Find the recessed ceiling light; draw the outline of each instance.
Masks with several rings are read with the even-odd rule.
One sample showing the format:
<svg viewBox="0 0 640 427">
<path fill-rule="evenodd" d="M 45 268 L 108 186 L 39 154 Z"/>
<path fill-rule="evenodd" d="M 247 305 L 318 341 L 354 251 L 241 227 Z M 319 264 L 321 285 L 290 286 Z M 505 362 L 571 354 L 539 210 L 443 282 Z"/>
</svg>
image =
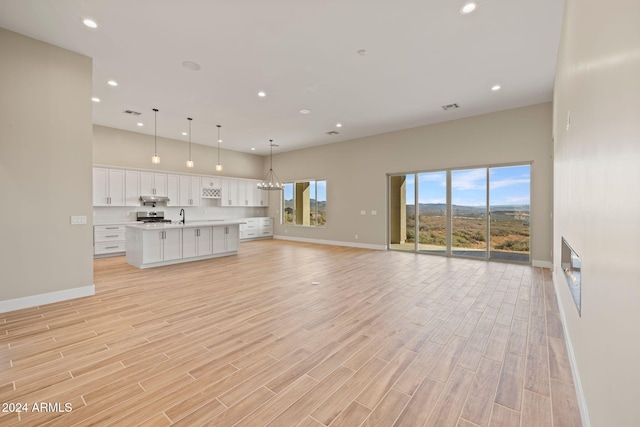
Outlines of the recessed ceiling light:
<svg viewBox="0 0 640 427">
<path fill-rule="evenodd" d="M 118 86 L 118 83 L 114 80 L 110 80 L 106 83 L 109 83 L 107 84 L 114 87 Z"/>
<path fill-rule="evenodd" d="M 187 136 L 189 134 L 186 132 L 182 132 L 183 137 L 184 136 Z"/>
<path fill-rule="evenodd" d="M 336 126 L 336 127 L 341 128 L 342 126 L 342 124 L 341 123 L 337 123 Z"/>
<path fill-rule="evenodd" d="M 497 85 L 492 86 L 491 90 L 494 91 L 499 91 L 501 88 L 501 86 L 496 84 Z"/>
<path fill-rule="evenodd" d="M 138 121 L 137 126 L 142 127 L 144 126 L 144 124 L 140 122 L 139 123 Z"/>
<path fill-rule="evenodd" d="M 474 11 L 478 7 L 478 3 L 473 1 L 472 2 L 468 2 L 464 4 L 460 10 L 460 13 L 463 14 L 468 14 Z"/>
<path fill-rule="evenodd" d="M 251 151 L 255 151 L 256 149 L 257 148 L 253 147 L 252 146 Z"/>
<path fill-rule="evenodd" d="M 363 49 L 361 49 L 356 52 L 359 56 L 365 56 L 367 54 L 367 50 Z"/>
<path fill-rule="evenodd" d="M 305 114 L 306 115 L 311 113 L 311 111 L 307 109 L 302 109 L 299 111 L 301 114 Z"/>
<path fill-rule="evenodd" d="M 261 97 L 265 97 L 266 95 L 267 94 L 263 91 L 259 91 L 261 92 L 258 92 L 258 96 Z"/>
<path fill-rule="evenodd" d="M 87 18 L 88 19 L 84 19 L 83 22 L 84 25 L 90 28 L 97 28 L 97 24 L 96 22 L 92 20 Z"/>
<path fill-rule="evenodd" d="M 92 97 L 91 100 L 96 103 L 97 103 L 101 102 L 100 98 L 96 97 Z"/>
<path fill-rule="evenodd" d="M 201 67 L 198 63 L 191 61 L 186 61 L 182 62 L 182 64 L 183 67 L 192 71 L 198 71 L 202 68 Z"/>
</svg>

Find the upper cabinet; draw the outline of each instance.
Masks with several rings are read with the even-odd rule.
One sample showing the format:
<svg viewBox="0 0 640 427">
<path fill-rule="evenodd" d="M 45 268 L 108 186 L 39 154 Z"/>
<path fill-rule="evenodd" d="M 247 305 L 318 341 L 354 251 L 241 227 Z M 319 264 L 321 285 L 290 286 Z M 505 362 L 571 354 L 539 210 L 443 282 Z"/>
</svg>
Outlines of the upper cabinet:
<svg viewBox="0 0 640 427">
<path fill-rule="evenodd" d="M 96 166 L 93 169 L 93 206 L 141 206 L 140 196 L 164 196 L 168 198 L 167 206 L 201 206 L 205 199 L 220 200 L 213 205 L 206 201 L 205 205 L 227 207 L 268 207 L 268 191 L 259 190 L 257 184 L 261 181 L 248 179 L 230 178 L 214 176 L 188 175 L 138 170 L 129 170 Z"/>
<path fill-rule="evenodd" d="M 140 196 L 147 196 L 154 195 L 159 196 L 168 196 L 168 173 L 148 172 L 141 172 L 140 177 Z"/>
<path fill-rule="evenodd" d="M 201 199 L 201 178 L 198 176 L 180 175 L 179 180 L 179 188 L 180 206 L 199 206 Z"/>
<path fill-rule="evenodd" d="M 93 168 L 93 206 L 125 206 L 125 171 L 117 169 L 97 168 Z"/>
</svg>

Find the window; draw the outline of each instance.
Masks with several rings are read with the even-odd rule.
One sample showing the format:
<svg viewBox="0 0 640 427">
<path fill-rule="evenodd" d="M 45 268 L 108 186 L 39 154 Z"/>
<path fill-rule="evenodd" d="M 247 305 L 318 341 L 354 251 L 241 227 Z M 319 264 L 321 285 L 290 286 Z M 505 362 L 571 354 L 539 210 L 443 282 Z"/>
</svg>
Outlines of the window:
<svg viewBox="0 0 640 427">
<path fill-rule="evenodd" d="M 309 181 L 284 182 L 283 201 L 283 224 L 287 225 L 318 226 L 324 226 L 326 223 L 327 210 L 326 212 L 326 180 L 307 180 Z"/>
</svg>

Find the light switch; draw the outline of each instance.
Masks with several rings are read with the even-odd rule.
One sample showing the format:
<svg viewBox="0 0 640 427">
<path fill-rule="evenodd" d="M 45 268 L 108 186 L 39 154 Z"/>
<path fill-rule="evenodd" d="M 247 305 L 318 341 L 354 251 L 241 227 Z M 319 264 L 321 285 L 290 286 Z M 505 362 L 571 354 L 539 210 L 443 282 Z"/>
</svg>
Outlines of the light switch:
<svg viewBox="0 0 640 427">
<path fill-rule="evenodd" d="M 71 224 L 74 225 L 82 225 L 87 224 L 87 220 L 86 216 L 71 216 Z"/>
<path fill-rule="evenodd" d="M 361 210 L 360 213 L 362 215 L 366 215 L 366 211 L 365 210 Z"/>
<path fill-rule="evenodd" d="M 371 215 L 377 215 L 377 211 L 376 210 L 372 210 L 371 213 Z"/>
</svg>

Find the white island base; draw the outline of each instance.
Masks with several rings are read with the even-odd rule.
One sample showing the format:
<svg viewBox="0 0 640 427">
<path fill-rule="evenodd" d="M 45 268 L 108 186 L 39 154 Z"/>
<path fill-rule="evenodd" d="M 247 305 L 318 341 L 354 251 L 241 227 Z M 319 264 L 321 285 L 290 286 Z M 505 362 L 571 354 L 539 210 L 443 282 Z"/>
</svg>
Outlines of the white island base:
<svg viewBox="0 0 640 427">
<path fill-rule="evenodd" d="M 224 220 L 206 221 L 183 224 L 139 224 L 127 225 L 126 240 L 126 259 L 129 264 L 141 269 L 194 261 L 237 254 L 239 245 L 239 225 L 242 221 Z"/>
</svg>

